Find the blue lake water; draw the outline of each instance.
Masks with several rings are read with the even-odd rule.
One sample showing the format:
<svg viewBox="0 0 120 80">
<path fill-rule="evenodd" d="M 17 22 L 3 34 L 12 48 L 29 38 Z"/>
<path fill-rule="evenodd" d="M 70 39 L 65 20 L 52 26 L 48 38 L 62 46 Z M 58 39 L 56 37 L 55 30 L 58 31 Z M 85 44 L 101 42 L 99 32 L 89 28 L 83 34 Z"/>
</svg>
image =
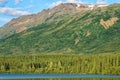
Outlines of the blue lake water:
<svg viewBox="0 0 120 80">
<path fill-rule="evenodd" d="M 16 79 L 14 80 L 18 79 L 16 80 L 20 79 L 24 79 L 25 80 L 27 79 L 36 80 L 34 79 L 39 80 L 58 80 L 56 79 L 61 80 L 67 79 L 70 80 L 103 80 L 101 79 L 106 80 L 120 80 L 120 75 L 94 75 L 80 74 L 0 74 L 0 80 L 7 79 L 5 80 L 12 79 L 10 80 Z"/>
</svg>

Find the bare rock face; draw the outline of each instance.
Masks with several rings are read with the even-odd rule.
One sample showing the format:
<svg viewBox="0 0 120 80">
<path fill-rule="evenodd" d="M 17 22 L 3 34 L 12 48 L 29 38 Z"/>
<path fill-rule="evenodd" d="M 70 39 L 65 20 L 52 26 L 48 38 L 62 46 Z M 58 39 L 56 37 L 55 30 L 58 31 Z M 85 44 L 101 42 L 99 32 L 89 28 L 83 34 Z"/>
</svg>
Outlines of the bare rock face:
<svg viewBox="0 0 120 80">
<path fill-rule="evenodd" d="M 16 33 L 19 33 L 23 31 L 27 30 L 27 27 L 23 26 L 24 27 L 20 27 L 17 31 L 16 29 Z"/>
<path fill-rule="evenodd" d="M 118 20 L 120 19 L 116 17 L 112 17 L 114 18 L 110 18 L 109 20 L 105 21 L 102 19 L 101 18 L 100 23 L 105 29 L 109 29 L 113 24 L 114 26 L 114 23 Z"/>
</svg>

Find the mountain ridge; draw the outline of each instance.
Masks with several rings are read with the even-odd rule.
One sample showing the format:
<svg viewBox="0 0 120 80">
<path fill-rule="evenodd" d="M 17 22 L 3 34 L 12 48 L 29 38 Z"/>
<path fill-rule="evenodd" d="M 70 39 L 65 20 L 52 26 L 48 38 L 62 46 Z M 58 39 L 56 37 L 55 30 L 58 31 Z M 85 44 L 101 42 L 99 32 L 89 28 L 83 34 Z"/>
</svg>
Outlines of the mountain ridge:
<svg viewBox="0 0 120 80">
<path fill-rule="evenodd" d="M 97 8 L 109 6 L 105 4 L 97 4 L 99 5 L 95 4 L 96 5 L 90 4 L 84 4 L 68 3 L 62 3 L 60 4 L 59 5 L 54 7 L 51 9 L 44 9 L 43 11 L 36 14 L 28 15 L 21 16 L 17 18 L 15 18 L 13 19 L 2 27 L 0 29 L 0 39 L 8 37 L 11 35 L 15 34 L 13 33 L 18 33 L 30 28 L 34 26 L 34 25 L 38 25 L 44 23 L 44 22 L 54 20 L 54 22 L 56 18 L 56 22 L 58 18 L 59 19 L 67 15 L 69 15 L 70 12 L 71 14 L 74 13 L 81 11 L 84 11 L 93 9 L 99 7 Z M 18 30 L 22 28 L 25 28 L 21 30 Z M 59 16 L 59 18 L 56 17 Z M 55 18 L 53 17 L 56 16 Z"/>
<path fill-rule="evenodd" d="M 24 54 L 51 53 L 85 53 L 83 54 L 89 53 L 93 54 L 102 53 L 118 53 L 120 52 L 119 47 L 120 49 L 120 33 L 120 27 L 119 29 L 120 23 L 120 4 L 114 4 L 103 8 L 99 8 L 91 11 L 92 10 L 79 11 L 75 12 L 76 10 L 76 8 L 71 9 L 73 10 L 68 11 L 66 9 L 60 12 L 59 11 L 52 16 L 53 17 L 50 16 L 43 20 L 43 22 L 44 23 L 36 24 L 32 27 L 28 29 L 27 30 L 24 26 L 23 29 L 25 31 L 20 31 L 20 33 L 18 33 L 8 37 L 8 38 L 1 41 L 0 44 L 0 53 L 1 55 L 10 54 Z M 55 7 L 52 9 L 54 10 L 57 8 Z M 69 14 L 71 11 L 74 13 Z M 47 14 L 51 14 L 49 13 L 47 12 Z M 59 7 L 61 6 L 56 6 Z"/>
</svg>

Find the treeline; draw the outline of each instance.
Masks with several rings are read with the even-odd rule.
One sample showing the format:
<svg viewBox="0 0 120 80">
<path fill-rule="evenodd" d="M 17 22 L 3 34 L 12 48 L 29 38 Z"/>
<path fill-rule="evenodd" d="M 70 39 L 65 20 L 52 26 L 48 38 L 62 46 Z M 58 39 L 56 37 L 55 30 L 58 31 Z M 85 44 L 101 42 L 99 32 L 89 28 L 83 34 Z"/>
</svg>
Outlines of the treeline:
<svg viewBox="0 0 120 80">
<path fill-rule="evenodd" d="M 69 78 L 71 79 L 67 78 L 63 79 L 64 78 L 56 78 L 58 79 L 54 78 L 52 79 L 25 79 L 26 80 L 119 80 L 119 78 Z M 17 78 L 17 80 L 18 80 L 18 79 Z M 23 79 L 23 80 L 24 80 L 24 79 Z"/>
<path fill-rule="evenodd" d="M 106 54 L 92 55 L 88 55 L 70 54 L 55 54 L 51 55 L 45 54 L 47 55 L 42 54 L 40 55 L 32 55 L 12 56 L 4 56 L 0 57 L 0 73 L 57 73 L 63 73 L 80 74 L 120 74 L 120 54 Z"/>
</svg>

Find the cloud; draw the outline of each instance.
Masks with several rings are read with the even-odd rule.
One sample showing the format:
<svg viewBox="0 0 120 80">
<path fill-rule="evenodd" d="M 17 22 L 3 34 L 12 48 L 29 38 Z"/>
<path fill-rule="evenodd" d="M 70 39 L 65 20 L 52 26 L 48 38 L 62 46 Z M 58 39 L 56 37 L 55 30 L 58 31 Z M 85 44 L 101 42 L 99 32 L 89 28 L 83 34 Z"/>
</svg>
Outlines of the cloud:
<svg viewBox="0 0 120 80">
<path fill-rule="evenodd" d="M 59 2 L 54 2 L 50 5 L 48 6 L 53 7 L 58 6 L 60 4 L 64 2 L 60 1 L 57 1 Z"/>
<path fill-rule="evenodd" d="M 30 0 L 30 3 L 33 3 L 34 0 Z"/>
<path fill-rule="evenodd" d="M 25 9 L 29 9 L 34 8 L 34 5 L 29 5 L 25 7 Z"/>
<path fill-rule="evenodd" d="M 7 0 L 0 0 L 0 4 L 1 8 L 2 6 L 6 6 L 4 5 L 9 1 Z"/>
<path fill-rule="evenodd" d="M 68 3 L 83 3 L 82 0 L 67 0 Z"/>
<path fill-rule="evenodd" d="M 68 3 L 76 3 L 78 1 L 76 0 L 67 0 Z"/>
<path fill-rule="evenodd" d="M 15 4 L 19 4 L 24 0 L 15 0 Z"/>
<path fill-rule="evenodd" d="M 106 4 L 107 3 L 106 0 L 97 0 L 97 4 Z"/>
<path fill-rule="evenodd" d="M 0 8 L 0 14 L 3 14 L 12 16 L 16 16 L 27 15 L 32 14 L 26 11 L 19 10 L 15 8 L 3 7 L 5 8 Z"/>
<path fill-rule="evenodd" d="M 3 18 L 1 18 L 0 16 L 0 22 L 8 22 L 12 19 L 6 18 L 1 17 Z"/>
<path fill-rule="evenodd" d="M 77 0 L 78 3 L 85 3 L 81 0 Z"/>
</svg>

